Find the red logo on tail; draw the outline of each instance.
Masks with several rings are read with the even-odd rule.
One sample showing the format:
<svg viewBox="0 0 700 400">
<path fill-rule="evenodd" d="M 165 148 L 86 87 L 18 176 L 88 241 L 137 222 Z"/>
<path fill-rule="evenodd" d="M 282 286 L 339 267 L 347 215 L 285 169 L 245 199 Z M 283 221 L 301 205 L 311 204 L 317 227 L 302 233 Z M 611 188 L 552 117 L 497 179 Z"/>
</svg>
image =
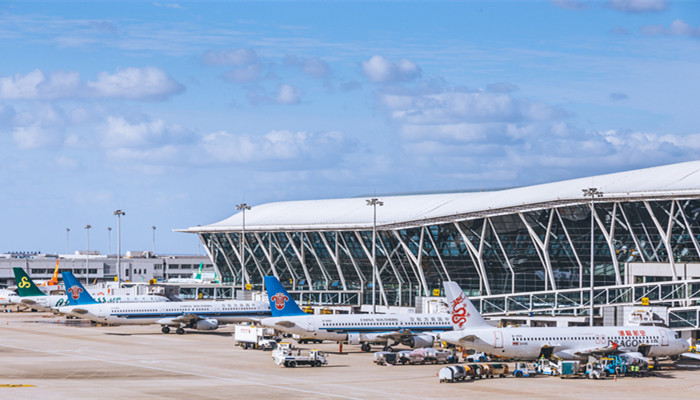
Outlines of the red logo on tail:
<svg viewBox="0 0 700 400">
<path fill-rule="evenodd" d="M 69 293 L 70 291 L 71 297 L 75 300 L 77 300 L 80 296 L 83 291 L 83 289 L 77 286 L 73 286 L 68 289 Z"/>
<path fill-rule="evenodd" d="M 458 326 L 461 330 L 466 322 L 469 315 L 466 311 L 465 305 L 463 304 L 466 298 L 463 292 L 459 297 L 452 301 L 452 322 Z"/>
<path fill-rule="evenodd" d="M 274 302 L 277 310 L 281 310 L 284 309 L 286 303 L 289 299 L 289 297 L 280 292 L 270 298 L 270 300 Z"/>
</svg>

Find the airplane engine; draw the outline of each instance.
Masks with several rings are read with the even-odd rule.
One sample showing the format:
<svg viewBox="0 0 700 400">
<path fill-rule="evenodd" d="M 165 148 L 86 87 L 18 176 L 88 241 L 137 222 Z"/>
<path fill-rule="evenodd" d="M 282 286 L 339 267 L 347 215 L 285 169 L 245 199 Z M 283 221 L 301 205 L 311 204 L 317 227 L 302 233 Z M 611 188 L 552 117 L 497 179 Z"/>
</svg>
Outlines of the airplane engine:
<svg viewBox="0 0 700 400">
<path fill-rule="evenodd" d="M 414 349 L 417 348 L 425 348 L 432 347 L 434 343 L 434 336 L 422 334 L 424 335 L 417 335 L 409 337 L 401 343 Z"/>
<path fill-rule="evenodd" d="M 643 353 L 635 352 L 628 352 L 626 353 L 620 353 L 619 356 L 624 359 L 629 363 L 637 362 L 642 361 L 640 362 L 648 363 L 649 359 L 642 354 Z"/>
<path fill-rule="evenodd" d="M 218 320 L 214 319 L 201 319 L 203 320 L 196 321 L 193 328 L 197 330 L 215 330 L 217 329 L 219 325 Z"/>
<path fill-rule="evenodd" d="M 361 344 L 360 343 L 360 339 L 361 341 L 360 334 L 358 333 L 349 333 L 348 336 L 348 344 L 353 345 Z"/>
</svg>

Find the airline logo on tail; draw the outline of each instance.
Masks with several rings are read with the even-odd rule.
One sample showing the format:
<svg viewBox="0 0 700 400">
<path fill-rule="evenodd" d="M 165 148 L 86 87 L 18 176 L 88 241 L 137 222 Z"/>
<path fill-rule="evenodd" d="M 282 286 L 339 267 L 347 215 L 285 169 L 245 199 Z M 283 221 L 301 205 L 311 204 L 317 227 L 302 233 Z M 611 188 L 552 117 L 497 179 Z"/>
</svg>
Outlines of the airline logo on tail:
<svg viewBox="0 0 700 400">
<path fill-rule="evenodd" d="M 452 301 L 452 322 L 460 328 L 458 329 L 463 329 L 468 317 L 472 316 L 467 312 L 465 304 L 466 297 L 464 293 L 463 293 Z"/>
<path fill-rule="evenodd" d="M 287 301 L 289 301 L 289 297 L 284 294 L 280 292 L 279 292 L 274 295 L 269 299 L 275 303 L 275 308 L 278 310 L 283 310 L 285 307 Z"/>
<path fill-rule="evenodd" d="M 29 288 L 31 285 L 29 281 L 27 276 L 23 276 L 18 284 L 18 287 L 21 288 Z"/>
<path fill-rule="evenodd" d="M 84 290 L 80 287 L 76 286 L 71 286 L 68 290 L 69 293 L 70 291 L 71 296 L 74 300 L 78 300 L 80 296 L 80 295 L 83 291 Z"/>
</svg>

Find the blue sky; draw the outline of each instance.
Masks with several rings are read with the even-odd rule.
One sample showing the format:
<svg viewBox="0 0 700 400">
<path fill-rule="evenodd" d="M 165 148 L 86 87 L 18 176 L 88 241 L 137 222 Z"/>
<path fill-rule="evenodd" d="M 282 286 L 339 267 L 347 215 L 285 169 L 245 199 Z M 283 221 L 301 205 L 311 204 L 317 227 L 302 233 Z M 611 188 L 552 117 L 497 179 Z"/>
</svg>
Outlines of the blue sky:
<svg viewBox="0 0 700 400">
<path fill-rule="evenodd" d="M 156 252 L 185 254 L 198 252 L 195 237 L 171 230 L 212 223 L 235 213 L 235 204 L 385 194 L 520 186 L 698 159 L 700 144 L 700 3 L 691 1 L 635 0 L 592 1 L 561 0 L 522 2 L 106 2 L 0 2 L 0 224 L 0 251 L 66 252 L 66 228 L 70 228 L 70 252 L 86 248 L 85 224 L 91 224 L 90 249 L 108 251 L 108 225 L 116 229 L 115 209 L 123 209 L 122 234 L 123 250 L 151 249 L 152 226 L 156 226 Z"/>
</svg>

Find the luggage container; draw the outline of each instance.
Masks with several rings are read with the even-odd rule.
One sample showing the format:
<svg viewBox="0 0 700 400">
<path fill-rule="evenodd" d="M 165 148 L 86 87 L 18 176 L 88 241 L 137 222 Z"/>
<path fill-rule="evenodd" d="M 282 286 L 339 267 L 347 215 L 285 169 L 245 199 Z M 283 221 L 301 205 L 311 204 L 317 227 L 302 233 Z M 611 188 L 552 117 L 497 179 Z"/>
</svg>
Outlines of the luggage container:
<svg viewBox="0 0 700 400">
<path fill-rule="evenodd" d="M 454 382 L 459 380 L 464 381 L 467 376 L 467 372 L 464 366 L 458 365 L 448 366 L 441 369 L 438 373 L 440 383 L 447 382 Z"/>
</svg>

